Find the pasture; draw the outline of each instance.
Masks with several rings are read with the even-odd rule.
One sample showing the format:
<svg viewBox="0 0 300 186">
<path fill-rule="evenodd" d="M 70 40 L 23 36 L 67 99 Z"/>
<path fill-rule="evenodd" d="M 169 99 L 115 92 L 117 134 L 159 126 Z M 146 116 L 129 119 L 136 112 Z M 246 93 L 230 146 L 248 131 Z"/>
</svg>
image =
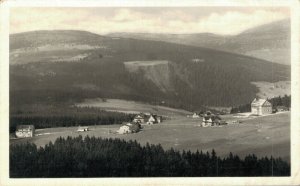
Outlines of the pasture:
<svg viewBox="0 0 300 186">
<path fill-rule="evenodd" d="M 250 82 L 255 85 L 259 90 L 258 96 L 265 98 L 269 98 L 276 97 L 280 95 L 281 96 L 287 95 L 291 95 L 291 82 L 289 81 L 279 81 L 274 83 L 266 82 L 260 81 L 262 82 Z"/>
<path fill-rule="evenodd" d="M 176 109 L 164 106 L 152 105 L 134 101 L 130 101 L 118 99 L 108 99 L 104 101 L 101 99 L 95 98 L 97 99 L 87 99 L 83 102 L 75 104 L 75 106 L 82 107 L 95 107 L 103 109 L 109 111 L 115 111 L 127 113 L 141 113 L 139 112 L 147 113 L 151 113 L 165 116 L 166 117 L 180 117 L 185 116 L 192 113 L 185 110 L 180 109 Z"/>
<path fill-rule="evenodd" d="M 149 61 L 150 60 L 146 61 L 132 61 L 124 62 L 125 66 L 132 66 L 130 65 L 137 66 L 145 66 L 160 65 L 167 65 L 169 62 L 166 60 L 153 60 Z"/>
<path fill-rule="evenodd" d="M 80 135 L 84 136 L 86 135 L 105 138 L 120 138 L 126 140 L 136 140 L 143 145 L 147 143 L 154 144 L 161 144 L 164 149 L 168 149 L 172 147 L 177 150 L 208 151 L 215 149 L 218 155 L 225 156 L 230 152 L 237 154 L 242 157 L 253 153 L 260 157 L 265 156 L 281 157 L 287 161 L 290 161 L 290 112 L 286 112 L 277 114 L 249 119 L 244 119 L 243 123 L 217 127 L 210 127 L 204 128 L 199 126 L 201 119 L 195 119 L 182 116 L 174 117 L 159 124 L 153 125 L 143 125 L 143 129 L 138 133 L 122 135 L 114 133 L 122 125 L 89 126 L 90 131 L 84 132 L 77 132 L 77 127 L 68 127 L 41 129 L 36 131 L 37 136 L 25 139 L 10 139 L 11 144 L 27 142 L 27 141 L 35 143 L 38 146 L 43 146 L 50 141 L 54 141 L 59 137 L 76 136 Z"/>
</svg>

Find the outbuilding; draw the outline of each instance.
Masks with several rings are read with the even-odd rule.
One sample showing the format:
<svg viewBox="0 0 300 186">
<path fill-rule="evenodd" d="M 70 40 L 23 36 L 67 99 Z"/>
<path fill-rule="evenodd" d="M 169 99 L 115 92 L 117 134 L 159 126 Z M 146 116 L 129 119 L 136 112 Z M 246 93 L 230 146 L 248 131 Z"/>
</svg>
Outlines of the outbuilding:
<svg viewBox="0 0 300 186">
<path fill-rule="evenodd" d="M 88 127 L 79 126 L 77 130 L 77 132 L 85 132 L 89 130 Z"/>
</svg>

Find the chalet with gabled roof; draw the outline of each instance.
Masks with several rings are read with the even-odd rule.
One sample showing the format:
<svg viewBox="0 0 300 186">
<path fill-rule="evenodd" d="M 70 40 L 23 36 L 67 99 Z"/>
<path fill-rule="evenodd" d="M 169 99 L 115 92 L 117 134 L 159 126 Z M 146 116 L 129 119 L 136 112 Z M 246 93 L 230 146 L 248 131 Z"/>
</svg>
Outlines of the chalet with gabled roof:
<svg viewBox="0 0 300 186">
<path fill-rule="evenodd" d="M 134 117 L 133 122 L 138 123 L 145 123 L 145 115 L 141 113 L 142 114 L 138 114 Z"/>
<path fill-rule="evenodd" d="M 251 106 L 251 113 L 254 115 L 262 115 L 271 114 L 272 112 L 272 104 L 268 101 L 269 100 L 256 98 L 252 101 Z"/>
</svg>

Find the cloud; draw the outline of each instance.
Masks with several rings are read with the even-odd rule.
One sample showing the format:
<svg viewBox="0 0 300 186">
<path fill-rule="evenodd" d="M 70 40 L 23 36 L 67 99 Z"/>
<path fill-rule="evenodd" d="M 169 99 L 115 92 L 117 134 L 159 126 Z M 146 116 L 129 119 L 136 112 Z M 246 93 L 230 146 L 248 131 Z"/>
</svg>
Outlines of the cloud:
<svg viewBox="0 0 300 186">
<path fill-rule="evenodd" d="M 208 32 L 218 34 L 236 34 L 253 27 L 279 20 L 289 17 L 289 13 L 284 9 L 265 9 L 261 8 L 256 10 L 251 9 L 239 9 L 235 8 L 231 10 L 221 11 L 218 9 L 212 9 L 203 14 L 200 7 L 199 11 L 191 8 L 152 8 L 155 11 L 151 11 L 151 8 L 147 8 L 147 11 L 143 11 L 145 8 L 83 8 L 12 8 L 10 16 L 10 32 L 13 33 L 36 30 L 72 29 L 90 31 L 96 33 L 103 34 L 111 32 L 141 32 L 164 33 L 195 33 Z"/>
<path fill-rule="evenodd" d="M 261 25 L 269 23 L 287 18 L 288 17 L 284 13 L 278 12 L 259 10 L 258 10 L 248 14 L 244 13 L 235 11 L 231 12 L 227 12 L 224 14 L 220 14 L 212 13 L 209 17 L 199 20 L 198 27 L 199 30 L 203 29 L 204 26 L 207 31 L 208 32 L 213 32 L 219 34 L 237 34 L 247 29 L 255 27 Z"/>
</svg>

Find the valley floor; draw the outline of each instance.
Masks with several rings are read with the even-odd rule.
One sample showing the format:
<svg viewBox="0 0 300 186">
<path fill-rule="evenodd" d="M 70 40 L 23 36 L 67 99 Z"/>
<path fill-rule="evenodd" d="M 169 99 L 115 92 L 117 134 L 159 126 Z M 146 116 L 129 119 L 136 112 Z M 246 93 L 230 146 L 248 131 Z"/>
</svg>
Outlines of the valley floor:
<svg viewBox="0 0 300 186">
<path fill-rule="evenodd" d="M 217 127 L 208 127 L 204 128 L 199 126 L 201 119 L 195 119 L 182 116 L 174 117 L 159 124 L 153 125 L 143 125 L 143 129 L 138 133 L 122 135 L 114 133 L 122 125 L 89 126 L 90 131 L 84 132 L 77 132 L 77 127 L 69 127 L 38 129 L 36 131 L 36 136 L 32 138 L 16 139 L 10 139 L 10 144 L 14 144 L 26 142 L 32 142 L 39 146 L 43 146 L 50 141 L 54 142 L 56 138 L 61 137 L 84 135 L 106 138 L 119 138 L 127 140 L 136 140 L 144 146 L 148 141 L 151 144 L 161 144 L 163 148 L 168 149 L 172 147 L 177 150 L 208 151 L 215 150 L 219 156 L 227 156 L 231 152 L 242 157 L 249 154 L 255 154 L 260 157 L 265 156 L 282 157 L 285 161 L 290 161 L 290 112 L 285 112 L 267 116 L 248 119 L 243 119 L 241 124 L 235 124 Z"/>
</svg>

